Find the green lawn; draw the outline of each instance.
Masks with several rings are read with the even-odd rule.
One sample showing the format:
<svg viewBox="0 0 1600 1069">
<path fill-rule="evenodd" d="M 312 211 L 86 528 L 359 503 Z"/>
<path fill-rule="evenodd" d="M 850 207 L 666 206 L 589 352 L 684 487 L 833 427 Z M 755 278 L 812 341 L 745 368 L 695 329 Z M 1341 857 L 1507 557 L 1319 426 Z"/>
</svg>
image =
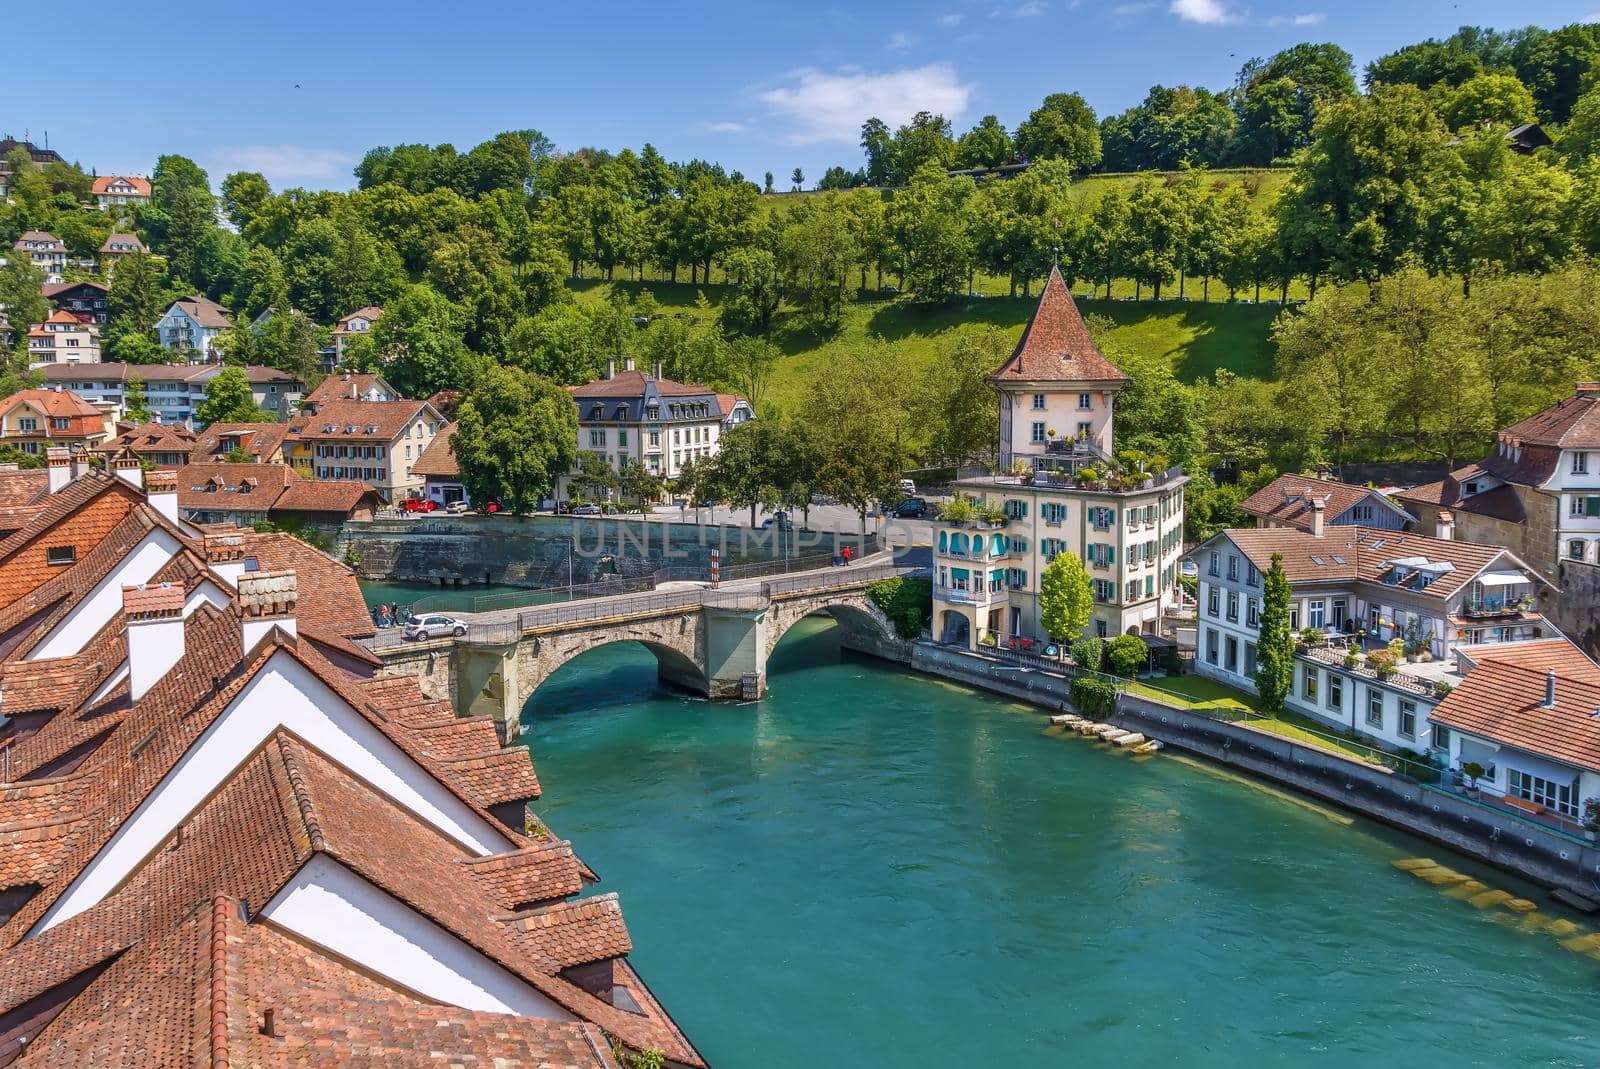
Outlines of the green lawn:
<svg viewBox="0 0 1600 1069">
<path fill-rule="evenodd" d="M 1373 764 L 1372 747 L 1339 737 L 1329 726 L 1287 710 L 1272 717 L 1261 710 L 1259 701 L 1255 696 L 1213 680 L 1195 675 L 1186 675 L 1136 682 L 1130 685 L 1130 691 L 1155 700 L 1176 701 L 1219 718 L 1244 721 L 1255 729 L 1269 732 L 1309 745 L 1338 751 Z"/>
<path fill-rule="evenodd" d="M 858 299 L 846 307 L 840 331 L 824 338 L 802 329 L 786 311 L 780 312 L 774 339 L 786 354 L 771 388 L 771 400 L 792 411 L 810 382 L 824 373 L 841 352 L 878 338 L 903 351 L 914 368 L 931 362 L 964 331 L 996 327 L 1018 338 L 1035 306 L 1037 296 L 1009 298 L 1004 281 L 979 278 L 979 289 L 996 295 L 931 306 L 896 297 Z M 1268 378 L 1272 373 L 1271 323 L 1280 310 L 1276 305 L 1228 304 L 1222 286 L 1212 286 L 1213 301 L 1199 301 L 1200 284 L 1189 284 L 1189 302 L 1085 298 L 1087 283 L 1075 287 L 1084 314 L 1105 316 L 1116 324 L 1101 344 L 1142 352 L 1158 352 L 1170 359 L 1178 378 L 1189 383 L 1225 367 L 1245 377 Z M 572 282 L 581 301 L 605 300 L 615 291 L 649 290 L 666 314 L 688 312 L 709 326 L 725 287 L 653 280 L 608 282 L 590 278 Z M 708 307 L 696 307 L 702 295 Z"/>
</svg>

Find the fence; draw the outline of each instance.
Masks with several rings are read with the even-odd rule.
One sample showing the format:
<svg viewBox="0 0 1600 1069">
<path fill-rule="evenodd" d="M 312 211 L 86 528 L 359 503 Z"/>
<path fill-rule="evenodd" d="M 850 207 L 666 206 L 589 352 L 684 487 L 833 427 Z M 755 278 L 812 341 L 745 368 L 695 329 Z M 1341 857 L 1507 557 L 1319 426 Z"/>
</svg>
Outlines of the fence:
<svg viewBox="0 0 1600 1069">
<path fill-rule="evenodd" d="M 412 604 L 412 612 L 461 612 L 480 613 L 507 609 L 536 606 L 596 597 L 605 597 L 651 590 L 659 579 L 658 575 L 637 579 L 618 578 L 567 587 L 532 588 L 485 595 L 450 593 L 423 596 Z"/>
</svg>

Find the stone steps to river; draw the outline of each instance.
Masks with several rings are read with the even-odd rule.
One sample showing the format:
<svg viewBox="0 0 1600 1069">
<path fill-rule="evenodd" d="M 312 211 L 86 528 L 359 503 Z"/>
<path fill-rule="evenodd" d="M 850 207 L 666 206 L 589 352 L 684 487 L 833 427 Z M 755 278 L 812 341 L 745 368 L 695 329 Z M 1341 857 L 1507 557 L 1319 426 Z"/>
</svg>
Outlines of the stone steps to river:
<svg viewBox="0 0 1600 1069">
<path fill-rule="evenodd" d="M 1552 937 L 1563 949 L 1600 960 L 1600 932 L 1588 931 L 1569 919 L 1540 912 L 1537 902 L 1489 886 L 1428 857 L 1392 860 L 1393 867 L 1437 887 L 1446 897 L 1462 901 L 1476 909 L 1496 911 L 1489 918 L 1495 922 L 1524 933 Z"/>
</svg>

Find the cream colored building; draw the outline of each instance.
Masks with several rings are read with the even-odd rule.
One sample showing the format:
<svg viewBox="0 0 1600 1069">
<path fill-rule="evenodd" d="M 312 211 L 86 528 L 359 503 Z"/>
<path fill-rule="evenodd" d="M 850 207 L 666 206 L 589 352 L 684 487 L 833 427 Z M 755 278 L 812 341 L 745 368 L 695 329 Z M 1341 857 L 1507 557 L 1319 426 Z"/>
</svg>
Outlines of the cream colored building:
<svg viewBox="0 0 1600 1069">
<path fill-rule="evenodd" d="M 1001 474 L 958 481 L 956 489 L 1006 517 L 1003 523 L 936 524 L 933 633 L 938 640 L 975 648 L 980 642 L 1046 638 L 1039 610 L 1040 578 L 1053 557 L 1070 551 L 1084 561 L 1094 589 L 1094 609 L 1086 634 L 1110 637 L 1129 632 L 1160 633 L 1165 610 L 1177 603 L 1177 568 L 1183 550 L 1184 478 L 1180 470 L 1111 472 L 1115 396 L 1130 380 L 1098 351 L 1059 272 L 1052 272 L 1031 322 L 1010 359 L 989 378 L 1001 394 Z"/>
</svg>

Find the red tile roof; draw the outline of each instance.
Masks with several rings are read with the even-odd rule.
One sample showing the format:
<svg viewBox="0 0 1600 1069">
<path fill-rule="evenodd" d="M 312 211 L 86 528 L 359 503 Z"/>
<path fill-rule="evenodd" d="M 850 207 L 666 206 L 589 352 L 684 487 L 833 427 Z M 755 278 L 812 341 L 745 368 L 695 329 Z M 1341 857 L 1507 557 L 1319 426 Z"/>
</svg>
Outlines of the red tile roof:
<svg viewBox="0 0 1600 1069">
<path fill-rule="evenodd" d="M 1552 654 L 1543 643 L 1509 643 L 1501 652 L 1489 653 L 1482 646 L 1476 654 L 1477 664 L 1429 716 L 1436 723 L 1589 770 L 1600 771 L 1600 669 L 1581 654 Z M 1544 708 L 1548 672 L 1553 666 L 1556 672 L 1556 701 L 1554 707 Z"/>
<path fill-rule="evenodd" d="M 453 441 L 459 424 L 452 422 L 441 429 L 412 466 L 412 475 L 420 476 L 457 477 L 460 473 L 453 449 Z"/>
<path fill-rule="evenodd" d="M 114 183 L 122 182 L 132 186 L 132 194 L 147 197 L 151 196 L 152 188 L 148 179 L 134 176 L 100 176 L 95 179 L 92 186 L 92 193 L 97 195 L 102 194 L 110 194 Z"/>
<path fill-rule="evenodd" d="M 1027 383 L 1036 382 L 1098 384 L 1118 389 L 1130 378 L 1106 358 L 1096 345 L 1059 270 L 1053 267 L 1034 313 L 1011 357 L 989 378 L 996 383 Z"/>
<path fill-rule="evenodd" d="M 1539 445 L 1570 449 L 1600 449 L 1600 387 L 1593 383 L 1579 384 L 1577 395 L 1562 400 L 1539 412 L 1504 429 L 1499 436 L 1502 440 L 1520 443 L 1524 446 Z"/>
<path fill-rule="evenodd" d="M 1295 474 L 1284 474 L 1244 500 L 1239 506 L 1241 510 L 1260 519 L 1267 519 L 1308 529 L 1310 525 L 1310 498 L 1325 500 L 1325 519 L 1329 523 L 1353 506 L 1370 500 L 1377 507 L 1400 511 L 1399 507 L 1374 488 Z"/>
<path fill-rule="evenodd" d="M 282 449 L 289 434 L 289 425 L 285 423 L 219 423 L 209 425 L 195 440 L 194 452 L 198 458 L 220 458 L 237 446 L 244 449 L 259 461 L 271 463 L 282 459 Z"/>
<path fill-rule="evenodd" d="M 0 418 L 25 403 L 49 416 L 61 418 L 82 417 L 89 418 L 102 416 L 101 410 L 70 390 L 52 390 L 40 388 L 20 390 L 0 402 Z"/>
<path fill-rule="evenodd" d="M 349 330 L 350 321 L 357 318 L 365 319 L 371 322 L 375 321 L 383 315 L 383 308 L 376 306 L 366 306 L 351 313 L 339 319 L 333 332 L 339 334 L 360 333 Z"/>
<path fill-rule="evenodd" d="M 304 399 L 304 405 L 312 406 L 339 400 L 361 400 L 368 391 L 376 389 L 393 397 L 400 396 L 380 375 L 349 372 L 342 372 L 325 377 Z"/>
<path fill-rule="evenodd" d="M 426 402 L 409 400 L 369 401 L 343 399 L 318 403 L 315 412 L 299 415 L 291 422 L 291 433 L 303 440 L 329 440 L 374 442 L 385 444 L 392 442 L 418 418 L 438 420 L 437 414 Z"/>
</svg>

